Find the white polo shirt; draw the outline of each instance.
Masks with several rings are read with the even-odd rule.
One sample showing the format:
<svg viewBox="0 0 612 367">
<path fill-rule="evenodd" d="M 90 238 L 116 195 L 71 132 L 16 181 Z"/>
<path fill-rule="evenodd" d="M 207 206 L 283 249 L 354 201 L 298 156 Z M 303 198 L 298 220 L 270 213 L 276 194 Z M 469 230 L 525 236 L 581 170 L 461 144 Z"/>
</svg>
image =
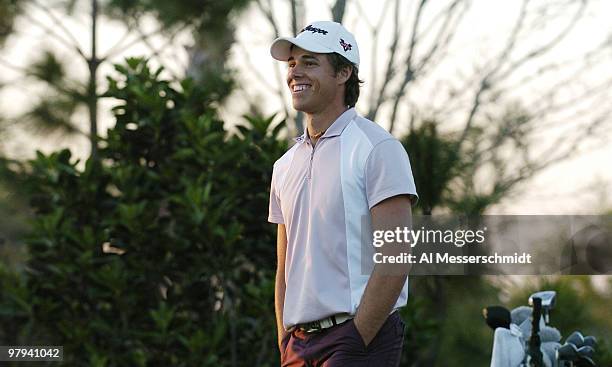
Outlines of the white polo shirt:
<svg viewBox="0 0 612 367">
<path fill-rule="evenodd" d="M 369 278 L 369 272 L 362 270 L 362 237 L 365 232 L 371 240 L 371 222 L 370 209 L 382 200 L 401 194 L 417 195 L 408 155 L 400 142 L 377 124 L 356 114 L 355 108 L 351 108 L 340 115 L 317 142 L 314 148 L 305 134 L 295 139 L 296 143 L 274 164 L 271 188 L 268 222 L 285 224 L 288 239 L 285 268 L 286 293 L 283 313 L 285 329 L 299 323 L 318 320 L 339 313 L 355 314 Z M 407 281 L 394 308 L 405 306 L 408 296 L 408 285 Z"/>
</svg>

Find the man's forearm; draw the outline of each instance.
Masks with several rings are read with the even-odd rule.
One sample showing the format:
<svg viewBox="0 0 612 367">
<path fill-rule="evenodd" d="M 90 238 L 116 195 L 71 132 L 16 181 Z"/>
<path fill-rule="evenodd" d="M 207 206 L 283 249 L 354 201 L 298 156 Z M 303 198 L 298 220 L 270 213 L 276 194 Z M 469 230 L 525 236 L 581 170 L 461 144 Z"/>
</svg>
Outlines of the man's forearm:
<svg viewBox="0 0 612 367">
<path fill-rule="evenodd" d="M 284 224 L 279 224 L 277 234 L 277 264 L 275 282 L 275 310 L 277 326 L 277 332 L 279 349 L 280 349 L 282 340 L 287 333 L 285 331 L 283 325 L 283 319 L 284 301 L 286 288 L 285 279 L 285 265 L 287 241 L 286 229 Z"/>
<path fill-rule="evenodd" d="M 366 345 L 374 338 L 396 303 L 409 273 L 409 267 L 404 264 L 388 264 L 378 263 L 374 267 L 367 284 L 356 313 L 354 322 Z M 396 196 L 379 203 L 371 209 L 372 217 L 372 230 L 377 231 L 387 231 L 405 227 L 411 227 L 411 202 L 407 196 Z M 410 246 L 403 246 L 393 241 L 385 244 L 379 249 L 383 255 L 396 256 L 410 251 Z"/>
<path fill-rule="evenodd" d="M 370 343 L 387 318 L 397 300 L 406 281 L 407 275 L 385 275 L 378 263 L 374 269 L 364 292 L 354 321 L 366 345 Z"/>
<path fill-rule="evenodd" d="M 286 287 L 284 277 L 284 273 L 277 272 L 276 276 L 275 289 L 275 309 L 277 326 L 278 344 L 280 349 L 281 342 L 287 333 L 284 329 L 283 322 L 283 315 L 284 301 L 285 289 Z"/>
</svg>

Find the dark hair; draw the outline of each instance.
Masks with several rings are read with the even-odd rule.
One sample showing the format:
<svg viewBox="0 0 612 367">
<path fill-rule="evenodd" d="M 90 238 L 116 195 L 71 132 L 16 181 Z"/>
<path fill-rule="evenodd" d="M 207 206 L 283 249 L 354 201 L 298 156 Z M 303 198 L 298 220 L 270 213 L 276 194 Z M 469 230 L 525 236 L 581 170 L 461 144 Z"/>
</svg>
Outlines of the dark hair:
<svg viewBox="0 0 612 367">
<path fill-rule="evenodd" d="M 360 80 L 358 76 L 358 68 L 343 56 L 337 53 L 327 53 L 328 59 L 333 69 L 336 74 L 346 67 L 351 67 L 352 71 L 350 76 L 346 83 L 345 88 L 345 95 L 344 104 L 350 107 L 354 107 L 359 97 L 360 91 L 360 84 L 365 81 Z"/>
</svg>

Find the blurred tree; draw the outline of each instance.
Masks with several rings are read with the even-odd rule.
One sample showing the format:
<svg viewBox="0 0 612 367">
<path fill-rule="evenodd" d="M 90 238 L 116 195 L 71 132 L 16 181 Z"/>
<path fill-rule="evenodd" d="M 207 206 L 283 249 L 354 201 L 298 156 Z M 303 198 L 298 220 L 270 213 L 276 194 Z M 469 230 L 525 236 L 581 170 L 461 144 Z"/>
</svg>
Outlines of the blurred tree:
<svg viewBox="0 0 612 367">
<path fill-rule="evenodd" d="M 250 0 L 215 1 L 211 0 L 182 0 L 170 2 L 161 0 L 109 0 L 108 7 L 110 14 L 121 19 L 128 25 L 138 29 L 143 17 L 150 14 L 160 21 L 162 27 L 166 32 L 181 29 L 186 29 L 192 34 L 193 44 L 186 48 L 189 55 L 189 61 L 185 71 L 187 76 L 192 78 L 198 83 L 205 82 L 210 90 L 218 90 L 221 99 L 229 94 L 233 83 L 231 72 L 227 68 L 226 63 L 229 57 L 229 51 L 234 41 L 234 15 L 248 4 Z"/>
<path fill-rule="evenodd" d="M 2 46 L 5 40 L 13 31 L 15 19 L 21 12 L 21 5 L 23 2 L 23 0 L 0 0 L 0 47 Z"/>
<path fill-rule="evenodd" d="M 272 118 L 250 117 L 232 135 L 225 129 L 214 108 L 216 95 L 188 79 L 175 87 L 160 77 L 161 69 L 151 70 L 142 59 L 132 59 L 117 67 L 119 78 L 109 80 L 109 95 L 118 101 L 113 110 L 117 123 L 101 141 L 100 160 L 89 159 L 82 170 L 68 149 L 43 155 L 12 169 L 14 179 L 29 196 L 35 214 L 32 231 L 27 240 L 30 255 L 25 274 L 16 275 L 0 266 L 0 344 L 28 345 L 35 341 L 64 346 L 64 363 L 75 366 L 271 366 L 278 365 L 273 312 L 273 277 L 275 253 L 273 226 L 261 225 L 267 205 L 272 164 L 288 146 L 278 135 L 285 124 L 275 124 Z"/>
<path fill-rule="evenodd" d="M 44 2 L 37 0 L 2 0 L 8 4 L 1 6 L 0 21 L 0 42 L 7 38 L 14 29 L 13 24 L 16 19 L 21 19 L 28 24 L 44 31 L 44 36 L 61 45 L 75 58 L 87 65 L 87 81 L 79 80 L 74 73 L 67 71 L 66 60 L 54 49 L 44 49 L 40 56 L 25 68 L 1 58 L 0 62 L 32 80 L 37 84 L 45 86 L 46 90 L 27 112 L 12 119 L 16 122 L 25 122 L 42 134 L 58 131 L 65 134 L 80 134 L 88 136 L 91 146 L 91 156 L 95 158 L 97 153 L 99 81 L 98 72 L 101 64 L 112 60 L 137 44 L 144 44 L 150 49 L 152 57 L 159 57 L 161 50 L 149 42 L 154 35 L 167 37 L 166 47 L 170 46 L 179 32 L 191 29 L 195 46 L 191 48 L 192 57 L 186 71 L 196 82 L 207 84 L 210 91 L 215 90 L 220 101 L 229 94 L 232 84 L 231 74 L 225 68 L 226 55 L 233 40 L 233 28 L 228 20 L 246 4 L 249 0 L 219 1 L 168 1 L 74 0 L 56 0 L 52 2 Z M 122 20 L 126 28 L 125 34 L 117 39 L 117 43 L 104 52 L 100 50 L 98 34 L 101 22 L 109 22 L 117 19 Z M 81 46 L 84 39 L 68 26 L 63 19 L 67 16 L 79 21 L 86 13 L 88 20 L 89 51 Z M 152 14 L 159 20 L 159 27 L 151 32 L 144 31 L 143 19 Z M 81 107 L 85 107 L 89 116 L 89 128 L 84 132 L 80 126 L 77 113 Z"/>
<path fill-rule="evenodd" d="M 580 0 L 537 2 L 525 0 L 508 7 L 517 13 L 503 15 L 505 20 L 512 19 L 507 29 L 487 29 L 492 39 L 481 38 L 491 44 L 455 44 L 459 39 L 465 43 L 468 18 L 479 16 L 478 9 L 483 3 L 468 0 L 420 1 L 385 0 L 373 11 L 369 2 L 337 0 L 323 4 L 296 0 L 289 2 L 289 17 L 279 16 L 287 6 L 283 1 L 257 1 L 255 9 L 269 25 L 263 36 L 271 39 L 289 33 L 297 34 L 305 24 L 304 14 L 312 7 L 328 9 L 328 19 L 341 20 L 362 40 L 372 40 L 370 49 L 361 48 L 361 53 L 370 55 L 371 63 L 361 65 L 360 76 L 366 80 L 363 96 L 357 106 L 370 119 L 389 127 L 390 132 L 405 135 L 430 131 L 434 123 L 436 133 L 451 139 L 453 146 L 445 147 L 446 152 L 462 157 L 461 168 L 454 177 L 435 182 L 442 186 L 448 179 L 447 196 L 442 206 L 456 211 L 479 213 L 514 192 L 518 185 L 550 166 L 576 154 L 586 139 L 606 135 L 611 121 L 609 103 L 612 78 L 589 75 L 592 70 L 604 70 L 612 38 L 602 33 L 591 49 L 561 60 L 556 53 L 588 21 L 589 12 L 604 4 L 597 0 Z M 301 115 L 290 108 L 281 63 L 274 63 L 274 81 L 255 68 L 250 68 L 248 78 L 256 78 L 271 94 L 297 130 L 301 129 Z M 242 57 L 249 60 L 250 47 L 241 47 Z M 430 191 L 429 187 L 417 186 L 421 190 Z M 471 47 L 478 51 L 462 53 Z M 444 172 L 445 166 L 434 168 Z"/>
<path fill-rule="evenodd" d="M 401 140 L 410 157 L 412 172 L 415 178 L 415 182 L 419 195 L 418 205 L 423 215 L 431 215 L 433 209 L 448 206 L 448 199 L 443 196 L 449 189 L 449 185 L 452 180 L 461 175 L 460 171 L 465 164 L 455 149 L 455 142 L 451 136 L 439 135 L 436 121 L 425 121 L 418 127 L 412 125 L 409 133 Z"/>
</svg>

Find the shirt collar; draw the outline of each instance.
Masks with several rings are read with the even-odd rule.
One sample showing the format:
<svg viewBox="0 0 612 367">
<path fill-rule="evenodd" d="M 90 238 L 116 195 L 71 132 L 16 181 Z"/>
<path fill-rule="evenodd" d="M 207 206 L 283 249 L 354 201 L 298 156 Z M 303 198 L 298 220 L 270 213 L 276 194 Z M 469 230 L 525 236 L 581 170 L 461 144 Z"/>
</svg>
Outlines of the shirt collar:
<svg viewBox="0 0 612 367">
<path fill-rule="evenodd" d="M 356 115 L 356 111 L 354 107 L 350 108 L 341 114 L 328 128 L 321 138 L 327 138 L 335 136 L 341 135 L 343 131 L 353 119 Z M 307 138 L 307 128 L 305 128 L 303 134 L 293 139 L 295 141 L 298 143 L 306 142 Z"/>
</svg>

